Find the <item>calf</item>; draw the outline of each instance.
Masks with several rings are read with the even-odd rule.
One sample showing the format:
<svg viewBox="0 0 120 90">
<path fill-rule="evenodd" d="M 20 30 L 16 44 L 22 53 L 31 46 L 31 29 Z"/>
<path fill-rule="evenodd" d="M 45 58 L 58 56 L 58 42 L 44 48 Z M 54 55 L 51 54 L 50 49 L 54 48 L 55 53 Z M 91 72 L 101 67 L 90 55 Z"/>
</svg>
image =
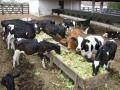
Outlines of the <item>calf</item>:
<svg viewBox="0 0 120 90">
<path fill-rule="evenodd" d="M 60 54 L 60 46 L 56 44 L 48 42 L 44 40 L 40 42 L 39 42 L 35 39 L 27 40 L 29 39 L 20 39 L 22 40 L 17 39 L 15 42 L 15 51 L 13 57 L 13 67 L 15 67 L 15 64 L 16 60 L 19 65 L 19 57 L 21 53 L 29 55 L 31 55 L 35 53 L 39 53 L 38 54 L 40 57 L 42 61 L 43 68 L 47 68 L 45 66 L 44 60 L 44 56 L 46 55 L 43 55 L 47 52 L 51 52 L 49 51 L 53 50 L 57 53 Z"/>
<path fill-rule="evenodd" d="M 23 27 L 19 26 L 12 25 L 8 25 L 7 30 L 6 30 L 8 34 L 7 37 L 7 41 L 8 49 L 10 49 L 10 45 L 12 42 L 10 41 L 14 38 L 21 38 L 32 39 L 36 36 L 34 28 L 31 26 L 31 29 L 30 27 L 26 27 L 24 30 Z"/>
<path fill-rule="evenodd" d="M 103 46 L 102 44 L 102 48 L 101 46 L 97 53 L 94 61 L 92 65 L 93 70 L 93 74 L 94 76 L 97 75 L 98 72 L 100 67 L 104 67 L 102 66 L 105 65 L 107 70 L 111 69 L 110 68 L 111 60 L 113 60 L 114 59 L 117 48 L 117 45 L 115 41 L 113 40 L 108 40 L 110 41 L 106 41 L 104 44 Z"/>
<path fill-rule="evenodd" d="M 41 20 L 37 22 L 39 27 L 40 27 L 40 30 L 44 30 L 46 27 L 46 25 L 51 24 L 51 25 L 56 23 L 54 22 L 56 21 L 48 20 Z"/>
<path fill-rule="evenodd" d="M 77 38 L 78 40 L 78 45 L 76 49 L 77 51 L 81 51 L 82 56 L 84 56 L 87 60 L 91 58 L 92 57 L 92 53 L 96 52 L 100 47 L 102 44 L 103 46 L 104 41 L 103 37 L 94 35 L 89 35 L 91 36 L 87 36 L 86 38 L 79 37 Z"/>
<path fill-rule="evenodd" d="M 9 31 L 7 29 L 8 25 L 13 25 L 18 27 L 23 30 L 24 29 L 25 30 L 26 29 L 30 29 L 31 31 L 31 29 L 35 31 L 36 33 L 39 32 L 39 28 L 37 24 L 35 23 L 31 23 L 24 21 L 23 21 L 19 19 L 13 19 L 11 20 L 5 20 L 1 21 L 1 24 L 3 28 L 5 28 L 4 32 L 3 30 L 4 34 L 4 38 L 7 36 Z M 15 27 L 11 28 L 14 29 L 14 28 Z"/>
<path fill-rule="evenodd" d="M 15 76 L 14 76 L 9 73 L 7 74 L 3 77 L 2 76 L 1 85 L 2 85 L 6 87 L 7 89 L 8 90 L 15 90 L 15 87 L 14 78 L 18 77 L 20 74 L 19 74 Z"/>
<path fill-rule="evenodd" d="M 75 50 L 78 44 L 77 39 L 77 37 L 82 36 L 83 36 L 83 34 L 80 29 L 76 29 L 78 28 L 74 29 L 69 33 L 69 34 L 67 38 L 67 48 L 70 49 Z"/>
<path fill-rule="evenodd" d="M 75 27 L 75 21 L 73 21 L 69 19 L 64 19 L 62 24 L 66 29 L 70 29 L 74 27 Z"/>
<path fill-rule="evenodd" d="M 44 28 L 44 32 L 52 36 L 57 36 L 61 38 L 65 38 L 66 33 L 66 29 L 60 24 L 47 24 L 45 30 Z"/>
<path fill-rule="evenodd" d="M 90 22 L 91 18 L 89 19 L 88 19 L 84 21 L 76 21 L 76 25 L 80 27 L 83 31 L 84 34 L 95 34 L 95 33 L 94 29 L 90 26 Z"/>
<path fill-rule="evenodd" d="M 102 36 L 114 39 L 120 39 L 120 32 L 110 31 L 107 32 L 103 34 L 105 35 Z"/>
</svg>

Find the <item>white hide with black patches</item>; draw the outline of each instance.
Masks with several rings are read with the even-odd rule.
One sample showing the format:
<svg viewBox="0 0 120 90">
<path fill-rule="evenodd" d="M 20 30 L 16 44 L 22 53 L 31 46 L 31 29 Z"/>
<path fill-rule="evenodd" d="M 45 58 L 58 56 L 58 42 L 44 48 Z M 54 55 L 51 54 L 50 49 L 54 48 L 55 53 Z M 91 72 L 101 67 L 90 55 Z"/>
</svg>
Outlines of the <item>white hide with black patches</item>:
<svg viewBox="0 0 120 90">
<path fill-rule="evenodd" d="M 89 27 L 87 27 L 83 32 L 84 34 L 88 34 Z"/>
<path fill-rule="evenodd" d="M 108 33 L 104 33 L 103 36 L 104 37 L 108 37 Z"/>
<path fill-rule="evenodd" d="M 10 49 L 11 39 L 15 38 L 14 37 L 14 35 L 9 32 L 8 37 L 7 35 L 7 39 L 6 42 L 7 40 L 8 51 Z"/>
<path fill-rule="evenodd" d="M 6 40 L 7 41 L 8 51 L 10 49 L 11 39 L 15 38 L 14 37 L 14 35 L 9 32 L 9 33 Z M 10 27 L 11 32 L 14 28 L 14 25 L 10 24 L 7 26 Z"/>
<path fill-rule="evenodd" d="M 99 66 L 100 61 L 94 61 L 95 69 L 98 65 Z"/>
<path fill-rule="evenodd" d="M 76 24 L 76 23 L 74 20 L 73 22 L 74 28 Z"/>
<path fill-rule="evenodd" d="M 9 26 L 11 31 L 14 29 L 15 25 L 10 24 L 9 23 L 8 28 Z"/>
<path fill-rule="evenodd" d="M 37 24 L 34 24 L 34 28 L 38 28 Z"/>
<path fill-rule="evenodd" d="M 77 37 L 78 45 L 76 49 L 76 51 L 81 51 L 81 44 L 83 40 L 83 37 L 79 37 L 81 36 Z"/>
<path fill-rule="evenodd" d="M 89 49 L 88 47 L 88 51 L 82 50 L 81 51 L 82 56 L 87 56 L 87 58 L 91 58 L 92 54 L 91 47 L 91 43 L 86 43 L 87 46 L 88 44 Z"/>
<path fill-rule="evenodd" d="M 88 46 L 88 50 L 86 51 L 85 52 L 85 48 L 81 50 L 82 47 L 81 46 L 82 43 L 84 39 L 83 39 L 80 37 L 77 38 L 78 42 L 78 45 L 76 49 L 77 50 L 81 51 L 82 56 L 88 56 L 86 57 L 91 58 L 92 54 L 92 53 L 96 53 L 97 50 L 95 48 L 97 43 L 95 39 L 96 39 L 101 42 L 101 45 L 103 45 L 104 41 L 103 37 L 94 35 L 89 35 L 91 36 L 86 36 L 88 37 L 84 38 L 90 42 L 87 42 L 84 44 Z M 91 51 L 92 46 L 93 48 Z"/>
</svg>

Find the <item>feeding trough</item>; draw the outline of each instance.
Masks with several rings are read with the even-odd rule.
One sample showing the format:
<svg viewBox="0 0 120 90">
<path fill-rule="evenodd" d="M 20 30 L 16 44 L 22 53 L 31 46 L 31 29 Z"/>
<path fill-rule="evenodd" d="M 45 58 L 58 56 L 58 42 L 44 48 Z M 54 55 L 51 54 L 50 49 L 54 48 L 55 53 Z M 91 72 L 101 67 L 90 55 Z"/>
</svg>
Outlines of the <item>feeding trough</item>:
<svg viewBox="0 0 120 90">
<path fill-rule="evenodd" d="M 83 57 L 68 50 L 58 42 L 54 41 L 50 36 L 44 33 L 39 33 L 41 34 L 35 37 L 38 39 L 44 39 L 53 43 L 59 44 L 61 47 L 61 54 L 59 55 L 53 52 L 52 52 L 47 55 L 50 59 L 50 65 L 54 64 L 53 63 L 63 71 L 69 78 L 73 80 L 76 88 L 81 88 L 83 90 L 89 90 L 102 85 L 107 81 L 109 74 L 107 71 L 102 68 L 101 67 L 100 71 L 97 76 L 92 76 L 92 63 L 88 63 Z"/>
</svg>

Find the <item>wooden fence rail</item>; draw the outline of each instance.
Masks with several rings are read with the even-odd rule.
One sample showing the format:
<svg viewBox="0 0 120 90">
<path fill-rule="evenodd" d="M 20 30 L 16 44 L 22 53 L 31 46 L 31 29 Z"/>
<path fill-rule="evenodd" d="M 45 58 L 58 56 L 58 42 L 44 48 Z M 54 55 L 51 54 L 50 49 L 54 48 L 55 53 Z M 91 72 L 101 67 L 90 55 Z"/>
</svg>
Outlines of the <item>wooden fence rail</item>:
<svg viewBox="0 0 120 90">
<path fill-rule="evenodd" d="M 29 14 L 29 4 L 0 4 L 0 14 Z"/>
</svg>

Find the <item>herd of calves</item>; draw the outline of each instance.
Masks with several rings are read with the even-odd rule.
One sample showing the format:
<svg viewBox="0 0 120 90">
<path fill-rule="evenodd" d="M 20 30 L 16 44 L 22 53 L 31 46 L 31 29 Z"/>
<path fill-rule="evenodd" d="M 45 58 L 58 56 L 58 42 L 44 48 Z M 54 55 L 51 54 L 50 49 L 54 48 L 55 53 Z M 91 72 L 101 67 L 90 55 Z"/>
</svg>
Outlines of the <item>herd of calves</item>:
<svg viewBox="0 0 120 90">
<path fill-rule="evenodd" d="M 38 34 L 42 31 L 46 33 L 51 36 L 58 37 L 61 44 L 66 44 L 68 49 L 73 50 L 77 51 L 75 52 L 80 52 L 83 57 L 85 57 L 88 62 L 92 63 L 92 67 L 93 71 L 92 75 L 94 76 L 98 74 L 99 70 L 99 68 L 104 66 L 106 70 L 110 71 L 110 66 L 113 59 L 114 59 L 117 48 L 117 44 L 115 40 L 114 39 L 118 38 L 119 40 L 120 36 L 120 33 L 118 32 L 114 32 L 110 31 L 105 33 L 106 34 L 102 35 L 112 39 L 110 39 L 105 41 L 103 37 L 98 35 L 95 35 L 96 33 L 92 27 L 90 25 L 90 20 L 92 19 L 88 19 L 83 21 L 73 21 L 68 19 L 64 19 L 62 23 L 58 23 L 52 20 L 33 20 L 29 19 L 25 20 L 25 18 L 23 19 L 17 19 L 5 20 L 1 21 L 1 25 L 3 29 L 2 34 L 3 40 L 6 41 L 8 50 L 12 50 L 14 51 L 13 60 L 13 68 L 15 68 L 16 64 L 19 65 L 19 61 L 20 55 L 21 53 L 29 55 L 35 54 L 36 52 L 41 59 L 43 68 L 46 68 L 44 57 L 46 57 L 46 52 L 51 52 L 49 51 L 53 50 L 58 54 L 62 53 L 61 52 L 61 49 L 59 45 L 49 42 L 45 40 L 38 41 L 37 39 L 34 39 L 36 35 L 37 34 Z M 9 90 L 15 90 L 14 83 L 14 77 L 16 77 L 9 74 L 6 74 L 2 79 L 1 84 L 5 86 Z M 94 60 L 93 61 L 92 54 L 96 52 Z"/>
</svg>

